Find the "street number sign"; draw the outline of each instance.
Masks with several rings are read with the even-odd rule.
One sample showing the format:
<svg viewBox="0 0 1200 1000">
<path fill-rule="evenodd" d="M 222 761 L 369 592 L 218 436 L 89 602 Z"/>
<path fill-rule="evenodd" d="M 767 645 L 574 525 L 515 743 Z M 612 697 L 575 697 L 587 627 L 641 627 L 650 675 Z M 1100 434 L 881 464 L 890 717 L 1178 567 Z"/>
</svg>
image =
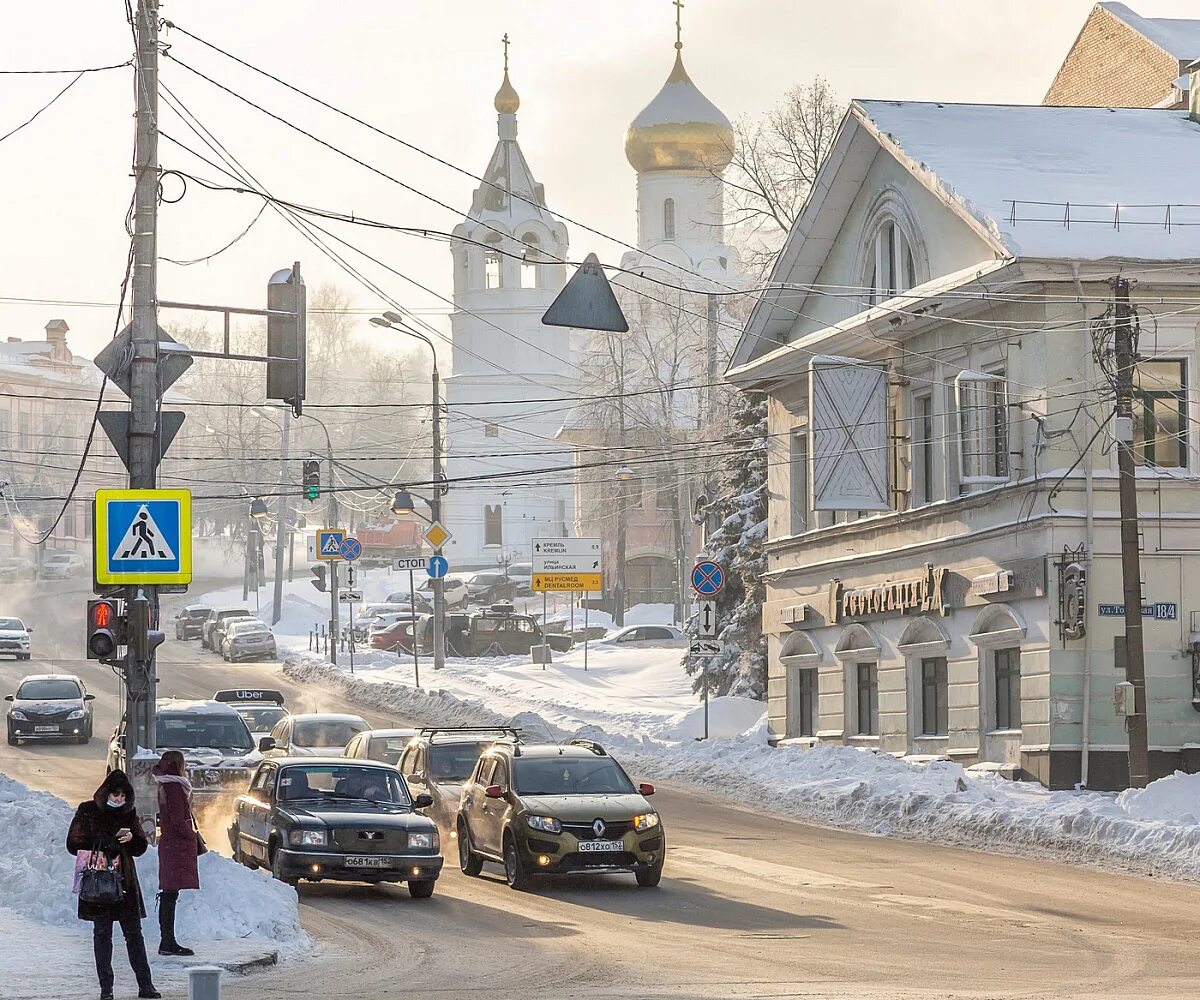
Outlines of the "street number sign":
<svg viewBox="0 0 1200 1000">
<path fill-rule="evenodd" d="M 436 555 L 429 558 L 426 572 L 431 579 L 440 579 L 447 575 L 449 567 L 448 561 L 445 557 Z"/>
<path fill-rule="evenodd" d="M 693 567 L 691 578 L 692 589 L 698 594 L 705 597 L 711 597 L 717 595 L 724 587 L 724 571 L 721 566 L 710 560 L 702 560 Z"/>
<path fill-rule="evenodd" d="M 394 558 L 392 564 L 393 571 L 416 571 L 427 570 L 429 565 L 429 558 L 422 556 L 420 557 L 402 557 Z"/>
<path fill-rule="evenodd" d="M 704 639 L 715 639 L 718 633 L 717 618 L 717 601 L 709 600 L 699 602 L 697 621 L 697 637 Z"/>
<path fill-rule="evenodd" d="M 348 536 L 343 539 L 339 548 L 340 554 L 342 559 L 351 562 L 359 558 L 362 554 L 363 549 L 360 541 L 356 537 Z"/>
<path fill-rule="evenodd" d="M 105 585 L 138 584 L 189 584 L 192 578 L 191 492 L 185 489 L 141 490 L 102 489 L 95 492 L 94 559 L 96 583 Z"/>
<path fill-rule="evenodd" d="M 341 547 L 346 537 L 345 529 L 320 529 L 317 533 L 317 540 L 316 559 L 326 561 L 337 561 L 342 558 Z"/>
</svg>

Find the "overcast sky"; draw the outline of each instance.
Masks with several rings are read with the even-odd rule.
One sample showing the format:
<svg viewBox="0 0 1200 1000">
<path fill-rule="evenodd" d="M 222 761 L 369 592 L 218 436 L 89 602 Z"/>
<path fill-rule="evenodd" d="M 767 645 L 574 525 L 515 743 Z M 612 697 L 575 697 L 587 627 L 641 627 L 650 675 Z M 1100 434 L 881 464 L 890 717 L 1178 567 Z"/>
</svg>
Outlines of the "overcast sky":
<svg viewBox="0 0 1200 1000">
<path fill-rule="evenodd" d="M 466 170 L 481 173 L 496 139 L 492 97 L 501 80 L 501 34 L 511 35 L 511 77 L 521 97 L 519 139 L 552 209 L 625 242 L 635 239 L 634 175 L 623 156 L 623 131 L 663 83 L 672 62 L 674 8 L 668 0 L 611 0 L 590 4 L 545 0 L 359 0 L 355 5 L 305 0 L 165 0 L 163 17 Z M 684 15 L 685 60 L 694 82 L 731 118 L 760 115 L 794 84 L 824 75 L 840 96 L 1038 104 L 1093 3 L 1087 0 L 687 0 Z M 36 339 L 49 318 L 66 317 L 74 350 L 90 355 L 112 332 L 114 309 L 10 302 L 15 298 L 115 303 L 127 249 L 122 220 L 131 195 L 132 75 L 125 69 L 87 75 L 33 123 L 0 143 L 0 311 L 4 335 Z M 473 180 L 298 98 L 175 32 L 166 32 L 172 54 L 287 119 L 457 211 L 449 211 L 326 150 L 165 59 L 161 80 L 265 187 L 279 197 L 404 225 L 450 230 L 470 201 Z M 268 210 L 238 244 L 205 265 L 160 267 L 160 297 L 263 307 L 268 274 L 299 258 L 310 286 L 332 281 L 352 292 L 367 336 L 366 313 L 387 307 Z M 122 62 L 133 49 L 122 0 L 60 0 L 52 5 L 4 1 L 0 69 L 66 68 Z M 184 260 L 206 255 L 228 243 L 256 216 L 261 203 L 250 196 L 207 192 L 193 184 L 179 203 L 161 207 L 160 255 Z M 449 295 L 450 259 L 443 243 L 331 224 L 335 232 L 436 293 Z M 19 125 L 72 79 L 68 76 L 1 75 L 0 136 Z M 345 254 L 391 296 L 448 330 L 445 302 L 346 249 Z M 218 180 L 218 172 L 163 139 L 161 165 Z M 592 251 L 615 262 L 621 246 L 571 227 L 572 260 Z M 1196 0 L 1145 0 L 1131 5 L 1147 16 L 1196 16 Z M 163 132 L 199 150 L 200 141 L 164 103 L 159 116 Z M 175 199 L 182 186 L 167 177 L 163 195 Z"/>
</svg>

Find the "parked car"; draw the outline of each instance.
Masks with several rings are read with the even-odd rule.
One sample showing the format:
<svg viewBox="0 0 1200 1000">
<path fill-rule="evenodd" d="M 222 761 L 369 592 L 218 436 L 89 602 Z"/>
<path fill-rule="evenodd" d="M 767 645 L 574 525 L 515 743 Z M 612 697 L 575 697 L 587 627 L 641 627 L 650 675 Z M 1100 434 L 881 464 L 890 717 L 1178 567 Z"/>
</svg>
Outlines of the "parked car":
<svg viewBox="0 0 1200 1000">
<path fill-rule="evenodd" d="M 248 615 L 232 616 L 217 621 L 213 626 L 210 633 L 210 646 L 214 652 L 223 655 L 225 639 L 230 628 L 235 624 L 250 623 L 257 623 L 266 626 L 257 616 Z"/>
<path fill-rule="evenodd" d="M 532 594 L 532 587 L 533 565 L 530 561 L 529 562 L 512 563 L 506 568 L 509 581 L 515 585 L 515 596 L 527 596 Z"/>
<path fill-rule="evenodd" d="M 462 785 L 470 776 L 480 755 L 498 739 L 520 740 L 520 730 L 509 727 L 454 727 L 424 729 L 408 743 L 397 766 L 415 794 L 426 793 L 433 799 L 428 813 L 450 837 L 456 836 L 456 824 Z"/>
<path fill-rule="evenodd" d="M 31 656 L 31 643 L 30 634 L 33 630 L 33 626 L 26 626 L 20 618 L 10 617 L 2 617 L 0 621 L 0 655 L 13 655 L 18 660 L 29 660 Z"/>
<path fill-rule="evenodd" d="M 515 586 L 501 569 L 478 571 L 467 580 L 467 598 L 470 603 L 480 605 L 488 605 L 504 600 L 511 599 L 515 593 Z"/>
<path fill-rule="evenodd" d="M 185 640 L 193 638 L 201 638 L 203 626 L 211 610 L 210 606 L 197 604 L 184 607 L 177 615 L 175 619 L 175 639 L 180 640 Z"/>
<path fill-rule="evenodd" d="M 357 715 L 331 713 L 309 713 L 288 716 L 280 721 L 272 731 L 271 735 L 259 741 L 259 751 L 272 756 L 342 756 L 347 745 L 357 733 L 370 729 L 370 725 Z"/>
<path fill-rule="evenodd" d="M 407 608 L 402 611 L 388 611 L 373 618 L 364 625 L 359 622 L 356 615 L 354 629 L 356 642 L 366 645 L 375 633 L 389 628 L 399 621 L 411 621 L 414 616 L 413 612 Z"/>
<path fill-rule="evenodd" d="M 690 639 L 681 629 L 672 625 L 642 625 L 640 626 L 629 626 L 608 634 L 596 642 L 596 645 L 612 645 L 627 648 L 678 648 L 687 649 L 690 645 Z"/>
<path fill-rule="evenodd" d="M 460 576 L 447 575 L 443 580 L 443 596 L 447 608 L 465 607 L 468 599 L 468 591 L 467 580 Z M 433 593 L 431 580 L 427 580 L 419 586 L 413 596 L 413 603 L 419 610 L 427 612 L 432 611 Z M 388 600 L 398 599 L 398 595 L 392 594 Z M 409 596 L 405 592 L 404 597 Z"/>
<path fill-rule="evenodd" d="M 51 580 L 62 580 L 69 579 L 86 571 L 88 566 L 87 562 L 79 553 L 57 551 L 46 555 L 41 564 L 39 572 L 42 579 Z"/>
<path fill-rule="evenodd" d="M 394 602 L 390 600 L 382 603 L 369 603 L 361 605 L 355 612 L 354 620 L 356 641 L 365 642 L 372 627 L 381 617 L 391 614 L 411 613 L 411 604 L 406 593 L 402 602 L 398 601 Z"/>
<path fill-rule="evenodd" d="M 275 689 L 242 688 L 221 690 L 214 693 L 213 700 L 231 705 L 243 719 L 251 733 L 255 746 L 262 737 L 269 736 L 276 724 L 290 713 L 284 705 L 285 700 L 282 692 Z"/>
<path fill-rule="evenodd" d="M 246 793 L 236 799 L 229 837 L 235 860 L 251 868 L 268 867 L 274 877 L 295 887 L 301 877 L 309 881 L 405 882 L 412 897 L 430 898 L 443 865 L 438 830 L 432 821 L 417 811 L 430 805 L 428 795 L 412 795 L 400 774 L 390 765 L 365 760 L 286 758 L 261 762 Z"/>
<path fill-rule="evenodd" d="M 455 655 L 467 657 L 502 655 L 528 655 L 533 646 L 546 644 L 553 650 L 563 652 L 569 650 L 573 644 L 572 636 L 555 633 L 544 633 L 536 619 L 529 615 L 515 613 L 511 605 L 503 604 L 494 606 L 485 612 L 461 616 L 452 616 L 447 624 L 446 639 L 448 649 L 452 649 Z"/>
<path fill-rule="evenodd" d="M 31 559 L 20 557 L 5 557 L 0 560 L 0 578 L 19 578 L 32 579 L 35 574 L 35 565 Z"/>
<path fill-rule="evenodd" d="M 4 697 L 10 704 L 7 714 L 7 743 L 15 746 L 23 739 L 63 739 L 83 744 L 89 743 L 93 730 L 93 707 L 94 695 L 87 693 L 83 682 L 78 676 L 61 674 L 28 675 L 21 680 L 15 693 Z"/>
<path fill-rule="evenodd" d="M 655 887 L 661 880 L 665 855 L 665 836 L 660 816 L 646 800 L 655 791 L 652 784 L 634 785 L 622 767 L 597 744 L 579 739 L 567 745 L 532 745 L 498 742 L 482 754 L 470 778 L 463 785 L 457 833 L 460 867 L 467 876 L 478 876 L 486 860 L 503 864 L 507 883 L 514 889 L 528 889 L 534 876 L 632 872 L 640 886 Z"/>
<path fill-rule="evenodd" d="M 420 615 L 416 617 L 400 618 L 385 627 L 373 630 L 370 636 L 370 646 L 374 649 L 389 650 L 399 653 L 412 653 L 414 642 L 418 642 L 417 649 L 418 654 L 432 651 L 432 615 Z"/>
<path fill-rule="evenodd" d="M 267 625 L 258 619 L 230 619 L 225 629 L 220 648 L 223 658 L 228 661 L 275 659 L 277 655 L 277 648 L 275 636 Z"/>
<path fill-rule="evenodd" d="M 357 734 L 347 745 L 344 756 L 350 759 L 366 759 L 379 761 L 392 765 L 398 764 L 399 758 L 412 739 L 420 734 L 421 730 L 413 728 L 394 728 L 392 729 L 366 730 Z"/>
<path fill-rule="evenodd" d="M 203 648 L 215 651 L 219 649 L 219 642 L 213 643 L 213 633 L 217 625 L 230 618 L 250 617 L 248 608 L 236 605 L 211 608 L 202 625 L 201 634 L 201 644 Z"/>
</svg>

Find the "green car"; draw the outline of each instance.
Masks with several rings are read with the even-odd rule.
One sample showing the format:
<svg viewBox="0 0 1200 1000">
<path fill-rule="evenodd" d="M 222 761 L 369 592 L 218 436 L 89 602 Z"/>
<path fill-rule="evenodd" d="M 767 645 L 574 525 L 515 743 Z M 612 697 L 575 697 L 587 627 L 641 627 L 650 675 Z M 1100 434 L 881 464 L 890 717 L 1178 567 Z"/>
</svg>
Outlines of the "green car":
<svg viewBox="0 0 1200 1000">
<path fill-rule="evenodd" d="M 655 887 L 661 881 L 666 847 L 661 817 L 645 800 L 655 789 L 646 783 L 635 786 L 621 766 L 597 743 L 576 740 L 569 744 L 526 745 L 514 740 L 497 742 L 482 754 L 469 780 L 463 786 L 457 828 L 460 868 L 469 876 L 478 876 L 485 860 L 503 864 L 508 885 L 517 890 L 528 889 L 534 876 L 633 872 L 640 886 Z"/>
</svg>

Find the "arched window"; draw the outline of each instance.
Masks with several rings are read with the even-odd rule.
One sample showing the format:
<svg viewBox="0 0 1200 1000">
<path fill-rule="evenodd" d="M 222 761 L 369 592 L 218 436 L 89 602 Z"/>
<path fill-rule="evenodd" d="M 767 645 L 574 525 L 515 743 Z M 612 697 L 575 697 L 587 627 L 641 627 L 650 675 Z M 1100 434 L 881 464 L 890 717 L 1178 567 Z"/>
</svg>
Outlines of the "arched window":
<svg viewBox="0 0 1200 1000">
<path fill-rule="evenodd" d="M 484 546 L 503 546 L 503 509 L 501 505 L 484 505 Z"/>
<path fill-rule="evenodd" d="M 674 241 L 676 237 L 675 204 L 673 198 L 666 198 L 663 204 L 663 237 L 665 241 Z"/>
<path fill-rule="evenodd" d="M 900 226 L 893 220 L 887 220 L 876 230 L 872 246 L 868 250 L 868 263 L 869 275 L 866 282 L 870 292 L 872 306 L 910 289 L 916 284 L 915 268 L 912 249 Z"/>
<path fill-rule="evenodd" d="M 496 289 L 502 286 L 501 256 L 497 250 L 484 250 L 483 260 L 484 264 L 484 289 Z"/>
<path fill-rule="evenodd" d="M 520 287 L 524 289 L 534 289 L 538 287 L 539 274 L 538 263 L 541 259 L 540 240 L 535 233 L 530 232 L 521 237 L 521 241 L 526 247 L 520 267 Z"/>
</svg>

